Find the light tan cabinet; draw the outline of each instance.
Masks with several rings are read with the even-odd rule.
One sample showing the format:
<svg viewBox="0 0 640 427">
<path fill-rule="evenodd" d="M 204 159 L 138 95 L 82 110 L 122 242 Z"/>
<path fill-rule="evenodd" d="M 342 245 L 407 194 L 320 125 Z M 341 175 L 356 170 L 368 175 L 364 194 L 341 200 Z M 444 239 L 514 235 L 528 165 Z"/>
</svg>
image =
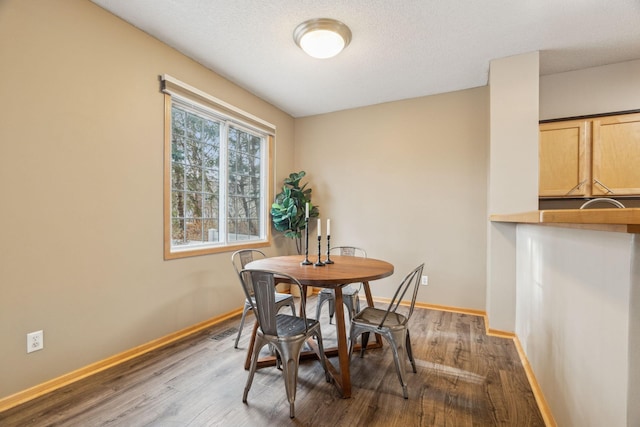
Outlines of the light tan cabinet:
<svg viewBox="0 0 640 427">
<path fill-rule="evenodd" d="M 593 120 L 592 177 L 592 195 L 596 196 L 605 195 L 609 196 L 622 195 L 640 195 L 640 113 L 605 117 Z"/>
<path fill-rule="evenodd" d="M 589 160 L 590 138 L 590 122 L 586 120 L 567 121 L 540 124 L 539 151 L 539 197 L 571 197 L 586 196 L 590 190 L 590 168 L 588 164 Z"/>
<path fill-rule="evenodd" d="M 564 197 L 619 196 L 640 195 L 640 113 L 636 113 L 585 119 L 544 123 L 540 125 L 539 152 L 539 197 Z"/>
</svg>

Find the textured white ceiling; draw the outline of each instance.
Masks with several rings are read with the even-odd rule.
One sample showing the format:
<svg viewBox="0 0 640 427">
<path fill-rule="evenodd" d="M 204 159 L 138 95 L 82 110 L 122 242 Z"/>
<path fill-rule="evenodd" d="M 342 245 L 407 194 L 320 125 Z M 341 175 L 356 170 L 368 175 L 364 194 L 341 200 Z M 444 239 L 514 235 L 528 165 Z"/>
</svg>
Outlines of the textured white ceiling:
<svg viewBox="0 0 640 427">
<path fill-rule="evenodd" d="M 640 58 L 640 0 L 286 0 L 91 0 L 95 3 L 295 117 L 304 116 L 487 85 L 490 60 L 540 50 L 540 70 L 542 75 L 626 61 Z M 308 19 L 322 17 L 336 18 L 352 29 L 353 39 L 348 48 L 336 57 L 326 60 L 313 59 L 302 52 L 293 41 L 292 32 L 298 24 Z"/>
</svg>

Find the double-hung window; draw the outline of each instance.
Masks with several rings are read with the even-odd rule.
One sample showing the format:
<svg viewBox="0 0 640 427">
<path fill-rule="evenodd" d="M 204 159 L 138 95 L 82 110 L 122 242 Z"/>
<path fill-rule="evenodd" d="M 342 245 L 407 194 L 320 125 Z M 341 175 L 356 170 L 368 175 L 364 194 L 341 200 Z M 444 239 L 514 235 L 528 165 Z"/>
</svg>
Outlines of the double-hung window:
<svg viewBox="0 0 640 427">
<path fill-rule="evenodd" d="M 240 248 L 265 246 L 269 239 L 268 213 L 270 158 L 270 151 L 275 131 L 272 125 L 164 74 L 162 80 L 165 97 L 165 258 L 169 259 L 232 250 Z"/>
</svg>

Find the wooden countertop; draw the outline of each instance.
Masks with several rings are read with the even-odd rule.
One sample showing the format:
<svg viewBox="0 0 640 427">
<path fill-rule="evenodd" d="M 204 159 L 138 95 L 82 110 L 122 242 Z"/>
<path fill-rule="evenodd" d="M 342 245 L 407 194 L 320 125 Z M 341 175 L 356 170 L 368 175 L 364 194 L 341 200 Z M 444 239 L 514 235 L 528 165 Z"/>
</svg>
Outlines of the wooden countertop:
<svg viewBox="0 0 640 427">
<path fill-rule="evenodd" d="M 640 208 L 612 208 L 608 209 L 572 209 L 542 210 L 511 214 L 495 214 L 490 216 L 491 222 L 502 222 L 535 224 L 564 227 L 608 231 L 632 233 L 640 233 Z"/>
</svg>

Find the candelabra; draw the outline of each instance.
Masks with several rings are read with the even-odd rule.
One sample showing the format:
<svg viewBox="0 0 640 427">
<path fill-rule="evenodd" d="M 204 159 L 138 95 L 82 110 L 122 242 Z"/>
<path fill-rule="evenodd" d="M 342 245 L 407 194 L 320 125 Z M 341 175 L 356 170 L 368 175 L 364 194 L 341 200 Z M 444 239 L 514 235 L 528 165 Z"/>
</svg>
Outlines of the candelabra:
<svg viewBox="0 0 640 427">
<path fill-rule="evenodd" d="M 326 265 L 321 261 L 321 237 L 322 236 L 318 235 L 318 259 L 316 263 L 314 263 L 314 266 L 319 267 Z"/>
<path fill-rule="evenodd" d="M 307 216 L 305 219 L 305 257 L 304 261 L 301 262 L 301 265 L 310 265 L 313 263 L 309 261 L 308 256 L 309 233 L 309 219 Z"/>
<path fill-rule="evenodd" d="M 327 258 L 325 262 L 323 263 L 328 264 L 332 264 L 335 262 L 330 259 L 330 236 L 331 235 L 327 234 Z"/>
</svg>

